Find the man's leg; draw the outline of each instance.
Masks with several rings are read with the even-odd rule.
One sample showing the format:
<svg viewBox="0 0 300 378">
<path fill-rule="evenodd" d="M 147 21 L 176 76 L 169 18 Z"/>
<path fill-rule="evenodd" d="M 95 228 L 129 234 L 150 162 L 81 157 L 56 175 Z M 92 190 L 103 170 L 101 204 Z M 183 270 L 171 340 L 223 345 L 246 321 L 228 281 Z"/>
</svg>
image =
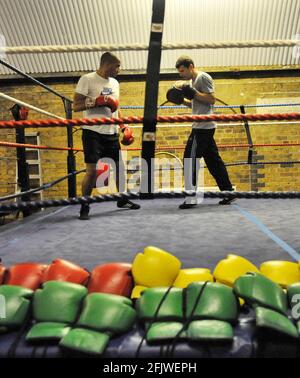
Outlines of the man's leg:
<svg viewBox="0 0 300 378">
<path fill-rule="evenodd" d="M 205 152 L 203 156 L 206 164 L 209 171 L 216 181 L 218 186 L 221 191 L 233 191 L 233 190 L 226 167 L 220 155 L 219 154 L 217 146 L 213 137 L 215 129 L 213 130 L 209 144 L 209 148 Z M 229 196 L 228 198 L 225 198 L 218 203 L 224 205 L 229 204 L 234 201 L 233 197 Z"/>
<path fill-rule="evenodd" d="M 96 164 L 87 163 L 86 166 L 86 172 L 82 182 L 82 188 L 81 186 L 83 196 L 89 196 L 91 195 L 96 182 Z"/>
<path fill-rule="evenodd" d="M 125 167 L 124 163 L 122 159 L 121 151 L 119 143 L 118 144 L 113 152 L 112 151 L 111 157 L 114 161 L 116 167 L 115 178 L 117 189 L 119 193 L 122 192 L 127 191 L 126 180 L 126 176 Z M 122 198 L 117 201 L 117 207 L 121 208 L 125 208 L 129 209 L 134 210 L 140 209 L 140 205 L 137 204 L 133 202 L 126 198 Z"/>
<path fill-rule="evenodd" d="M 92 193 L 94 186 L 95 188 L 96 176 L 96 164 L 86 163 L 86 172 L 82 182 L 82 195 L 85 196 L 90 196 Z M 90 208 L 88 204 L 82 204 L 81 206 L 79 219 L 84 220 L 88 220 L 89 218 L 89 212 Z"/>
<path fill-rule="evenodd" d="M 84 152 L 84 158 L 86 166 L 86 173 L 83 179 L 82 184 L 82 196 L 90 196 L 95 185 L 96 175 L 96 166 L 100 149 L 99 143 L 100 143 L 99 139 L 100 137 L 98 133 L 87 129 L 82 129 L 82 141 Z M 89 219 L 89 209 L 90 209 L 88 204 L 84 204 L 81 206 L 79 219 L 84 220 Z"/>
<path fill-rule="evenodd" d="M 195 190 L 196 188 L 197 175 L 196 168 L 196 158 L 197 142 L 193 131 L 189 137 L 185 148 L 184 155 L 184 169 L 183 167 L 184 173 L 184 182 L 185 190 L 189 191 L 190 190 Z M 185 201 L 178 207 L 181 209 L 186 209 L 194 207 L 197 205 L 197 197 L 186 196 Z"/>
</svg>

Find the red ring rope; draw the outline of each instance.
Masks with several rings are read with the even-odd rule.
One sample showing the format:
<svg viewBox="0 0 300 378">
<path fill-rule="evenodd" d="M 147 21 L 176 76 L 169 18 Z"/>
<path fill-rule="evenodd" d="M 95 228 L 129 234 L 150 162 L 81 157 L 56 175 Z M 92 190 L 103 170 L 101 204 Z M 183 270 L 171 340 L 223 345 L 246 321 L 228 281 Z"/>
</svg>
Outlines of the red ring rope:
<svg viewBox="0 0 300 378">
<path fill-rule="evenodd" d="M 59 150 L 66 151 L 71 150 L 76 151 L 83 152 L 83 149 L 66 147 L 54 147 L 41 145 L 23 144 L 7 142 L 0 141 L 0 146 L 11 147 L 20 147 L 36 149 L 51 150 Z M 276 146 L 283 147 L 300 146 L 300 143 L 280 143 L 276 144 L 253 144 L 253 147 L 274 147 Z M 218 145 L 218 148 L 248 148 L 251 146 L 248 144 L 227 144 L 229 145 L 223 144 L 225 145 Z M 180 149 L 184 149 L 186 147 L 183 145 L 176 146 L 158 146 L 155 151 L 160 151 Z M 128 148 L 123 151 L 140 151 L 142 148 Z"/>
<path fill-rule="evenodd" d="M 158 116 L 157 121 L 161 123 L 195 122 L 207 122 L 209 121 L 226 122 L 246 121 L 244 120 L 253 121 L 282 120 L 296 120 L 300 119 L 300 113 L 279 113 L 277 114 L 242 114 L 218 115 L 214 114 L 208 115 L 199 115 L 165 116 Z M 30 127 L 60 127 L 69 125 L 70 126 L 82 126 L 89 125 L 87 126 L 107 124 L 132 124 L 143 123 L 143 117 L 131 116 L 132 117 L 112 118 L 94 118 L 72 119 L 60 120 L 56 119 L 16 121 L 0 121 L 0 128 L 14 128 L 19 126 Z"/>
</svg>

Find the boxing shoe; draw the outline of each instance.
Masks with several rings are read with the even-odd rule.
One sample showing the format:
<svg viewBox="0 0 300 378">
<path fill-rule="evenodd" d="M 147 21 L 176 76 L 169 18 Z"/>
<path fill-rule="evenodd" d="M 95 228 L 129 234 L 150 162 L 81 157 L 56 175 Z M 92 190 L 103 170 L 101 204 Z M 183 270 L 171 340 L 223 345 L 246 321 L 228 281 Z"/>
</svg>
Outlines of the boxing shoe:
<svg viewBox="0 0 300 378">
<path fill-rule="evenodd" d="M 233 202 L 237 200 L 238 199 L 233 196 L 234 195 L 229 194 L 228 196 L 224 198 L 220 201 L 219 200 L 219 205 L 229 205 Z M 234 189 L 230 190 L 228 191 L 234 191 L 232 190 Z"/>
<path fill-rule="evenodd" d="M 180 205 L 179 204 L 179 209 L 187 209 L 196 207 L 198 204 L 198 200 L 196 195 L 194 196 L 190 196 L 186 197 L 185 201 Z"/>
<path fill-rule="evenodd" d="M 219 200 L 219 205 L 229 205 L 233 202 L 236 201 L 236 198 L 231 198 L 233 197 L 229 198 L 230 197 L 226 198 L 225 198 L 220 201 Z"/>
<path fill-rule="evenodd" d="M 179 209 L 188 209 L 192 208 L 197 207 L 197 204 L 187 203 L 186 201 L 184 202 L 180 205 L 179 204 Z"/>
<path fill-rule="evenodd" d="M 87 220 L 91 219 L 89 217 L 90 206 L 87 204 L 82 204 L 81 206 L 79 218 L 78 219 L 83 220 Z"/>
<path fill-rule="evenodd" d="M 137 204 L 131 201 L 126 198 L 122 198 L 117 201 L 117 207 L 120 208 L 125 208 L 129 209 L 134 210 L 140 209 L 140 205 Z"/>
</svg>

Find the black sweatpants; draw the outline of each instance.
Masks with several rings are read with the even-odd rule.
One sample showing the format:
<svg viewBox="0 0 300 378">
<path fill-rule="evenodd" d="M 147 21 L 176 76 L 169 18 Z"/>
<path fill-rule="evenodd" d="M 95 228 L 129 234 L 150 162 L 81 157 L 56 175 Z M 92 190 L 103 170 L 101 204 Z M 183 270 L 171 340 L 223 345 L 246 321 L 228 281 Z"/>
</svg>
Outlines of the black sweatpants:
<svg viewBox="0 0 300 378">
<path fill-rule="evenodd" d="M 232 185 L 229 178 L 227 170 L 222 159 L 219 154 L 214 138 L 215 129 L 192 129 L 192 131 L 187 142 L 184 154 L 184 159 L 189 159 L 184 161 L 184 167 L 185 189 L 190 190 L 195 189 L 197 181 L 197 174 L 199 167 L 198 160 L 203 157 L 209 171 L 214 178 L 218 186 L 221 191 L 232 191 Z"/>
</svg>

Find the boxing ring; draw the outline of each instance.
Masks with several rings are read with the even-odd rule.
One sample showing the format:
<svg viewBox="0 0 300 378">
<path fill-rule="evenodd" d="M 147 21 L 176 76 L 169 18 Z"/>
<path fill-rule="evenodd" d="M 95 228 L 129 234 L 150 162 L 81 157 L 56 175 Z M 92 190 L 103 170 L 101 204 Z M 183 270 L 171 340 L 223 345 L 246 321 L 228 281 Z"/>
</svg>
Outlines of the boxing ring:
<svg viewBox="0 0 300 378">
<path fill-rule="evenodd" d="M 16 197 L 22 197 L 23 193 L 8 196 L 0 207 L 4 211 L 42 210 L 20 221 L 2 226 L 0 236 L 2 260 L 11 272 L 17 265 L 15 260 L 23 262 L 18 266 L 32 262 L 50 267 L 61 261 L 89 273 L 91 283 L 95 269 L 112 264 L 126 264 L 133 268 L 139 252 L 153 247 L 161 253 L 166 253 L 179 261 L 183 271 L 197 269 L 219 283 L 218 267 L 231 257 L 242 259 L 263 271 L 263 266 L 271 265 L 269 276 L 280 274 L 292 285 L 297 285 L 298 264 L 300 253 L 298 192 L 203 192 L 203 202 L 193 209 L 178 212 L 178 205 L 184 196 L 195 194 L 182 191 L 163 191 L 152 194 L 151 199 L 143 194 L 133 192 L 50 200 L 6 202 Z M 180 341 L 177 335 L 157 343 L 145 341 L 148 333 L 138 321 L 126 333 L 112 337 L 101 356 L 105 358 L 153 358 L 262 357 L 296 357 L 299 352 L 298 342 L 290 334 L 282 332 L 280 336 L 265 325 L 260 330 L 255 324 L 256 315 L 253 308 L 249 305 L 240 307 L 238 319 L 234 323 L 232 339 L 228 341 Z M 54 358 L 83 356 L 78 351 L 46 343 L 31 343 L 27 339 L 35 323 L 27 320 L 19 331 L 12 330 L 0 336 L 0 357 L 19 357 Z M 0 122 L 1 127 L 40 127 L 52 125 L 58 127 L 65 123 L 77 125 L 81 123 L 112 122 L 141 123 L 140 117 L 128 117 L 123 119 L 19 121 Z M 255 120 L 283 118 L 298 119 L 298 112 L 278 115 L 259 115 L 203 116 L 225 121 L 235 121 L 245 118 Z M 131 197 L 143 205 L 137 213 L 127 209 L 117 209 L 113 203 L 121 196 Z M 85 227 L 77 218 L 79 203 L 92 203 L 93 219 Z M 217 200 L 233 194 L 238 201 L 229 206 L 219 206 Z M 129 290 L 134 304 L 138 303 L 143 294 L 135 294 L 135 288 Z M 160 117 L 161 122 L 178 122 L 178 117 Z M 289 275 L 289 267 L 293 268 L 293 277 Z M 291 312 L 285 319 L 292 322 Z M 284 266 L 272 267 L 282 261 Z M 162 264 L 162 275 L 167 267 Z M 0 289 L 7 287 L 5 280 Z M 35 148 L 47 148 L 47 146 L 38 146 Z M 185 116 L 182 120 L 193 119 Z M 9 147 L 18 147 L 14 143 Z M 99 288 L 97 292 L 106 292 Z M 47 287 L 47 280 L 43 285 Z"/>
<path fill-rule="evenodd" d="M 300 260 L 299 213 L 298 201 L 293 199 L 271 200 L 250 200 L 242 199 L 227 207 L 218 206 L 216 199 L 206 199 L 196 208 L 181 213 L 177 208 L 182 199 L 157 199 L 149 201 L 138 201 L 143 206 L 138 213 L 116 208 L 114 203 L 104 203 L 92 205 L 94 213 L 92 220 L 86 228 L 77 218 L 78 206 L 72 206 L 47 209 L 23 220 L 20 224 L 9 224 L 1 228 L 0 238 L 2 259 L 8 265 L 14 264 L 17 256 L 18 261 L 32 261 L 47 262 L 58 257 L 70 260 L 90 270 L 93 266 L 110 261 L 132 261 L 136 253 L 153 244 L 158 247 L 173 253 L 181 260 L 184 267 L 189 268 L 199 266 L 211 269 L 228 253 L 235 253 L 249 259 L 256 265 L 268 260 Z M 145 230 L 137 234 L 135 229 Z M 36 235 L 33 242 L 32 234 Z"/>
<path fill-rule="evenodd" d="M 15 143 L 0 141 L 0 148 L 15 148 L 24 153 L 25 148 L 63 151 L 67 152 L 67 175 L 33 189 L 23 187 L 20 192 L 0 198 L 0 214 L 23 212 L 23 219 L 0 226 L 1 259 L 0 264 L 0 358 L 14 357 L 29 358 L 84 357 L 113 358 L 208 358 L 299 357 L 300 316 L 295 316 L 293 309 L 293 298 L 300 293 L 300 280 L 299 191 L 258 192 L 253 190 L 228 192 L 203 191 L 203 200 L 197 207 L 179 212 L 178 207 L 184 197 L 196 193 L 170 189 L 152 192 L 152 175 L 143 175 L 151 170 L 151 159 L 160 154 L 173 157 L 180 165 L 173 169 L 182 170 L 182 163 L 176 152 L 185 146 L 156 146 L 156 132 L 158 127 L 195 121 L 215 121 L 219 123 L 237 123 L 245 127 L 247 143 L 219 146 L 219 148 L 245 148 L 248 153 L 248 160 L 232 162 L 228 166 L 247 165 L 250 170 L 257 165 L 298 165 L 299 160 L 261 161 L 253 159 L 253 149 L 263 147 L 299 147 L 298 141 L 283 143 L 253 143 L 250 124 L 274 121 L 299 123 L 300 113 L 260 114 L 245 114 L 245 110 L 256 105 L 227 106 L 218 108 L 240 109 L 241 114 L 183 115 L 174 116 L 156 115 L 160 108 L 177 108 L 157 106 L 159 73 L 164 1 L 154 3 L 152 23 L 157 27 L 151 31 L 144 117 L 130 117 L 91 119 L 72 119 L 71 101 L 61 95 L 66 111 L 66 118 L 53 115 L 2 93 L 3 98 L 51 117 L 45 120 L 28 120 L 0 121 L 0 128 L 19 131 L 30 128 L 66 128 L 69 146 L 41 146 L 26 144 L 24 138 Z M 79 148 L 74 148 L 72 136 L 75 128 L 85 125 L 114 124 L 143 125 L 142 146 L 135 149 L 149 165 L 139 171 L 146 191 L 102 194 L 82 197 L 76 195 L 76 179 L 84 170 L 76 171 L 75 154 L 83 151 Z M 68 180 L 68 198 L 30 200 L 30 194 L 49 189 L 64 180 Z M 121 197 L 133 199 L 142 206 L 139 212 L 116 208 L 115 201 Z M 94 214 L 88 222 L 78 222 L 78 204 L 90 203 Z M 218 199 L 230 196 L 237 200 L 229 206 L 219 206 Z M 63 310 L 70 298 L 72 316 Z M 37 51 L 31 48 L 31 53 L 54 52 L 50 48 Z M 28 53 L 29 47 L 10 53 Z M 281 41 L 279 45 L 293 46 L 292 42 Z M 250 42 L 238 47 L 260 46 Z M 235 43 L 218 47 L 237 47 Z M 18 314 L 18 299 L 23 313 Z M 71 46 L 68 51 L 78 51 L 77 47 Z M 274 40 L 268 47 L 278 46 Z M 49 326 L 45 334 L 44 322 Z M 96 320 L 92 313 L 100 314 Z"/>
</svg>

